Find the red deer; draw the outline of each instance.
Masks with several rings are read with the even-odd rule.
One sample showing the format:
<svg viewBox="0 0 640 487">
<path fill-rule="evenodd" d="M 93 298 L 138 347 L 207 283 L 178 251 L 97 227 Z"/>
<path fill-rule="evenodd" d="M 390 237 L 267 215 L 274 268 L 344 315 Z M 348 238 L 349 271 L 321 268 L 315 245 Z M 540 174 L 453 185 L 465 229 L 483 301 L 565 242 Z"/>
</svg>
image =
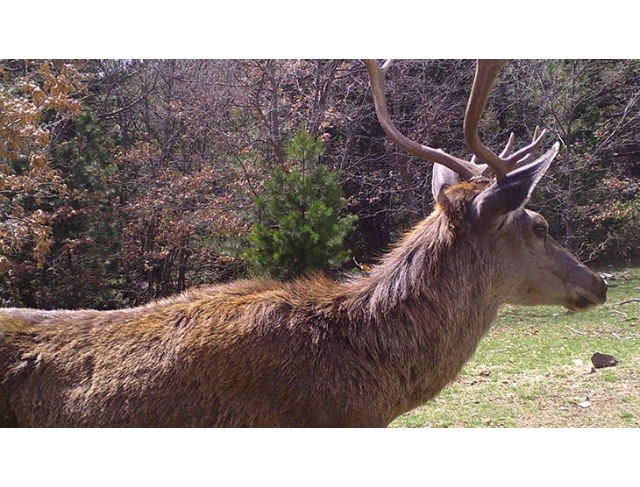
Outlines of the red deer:
<svg viewBox="0 0 640 487">
<path fill-rule="evenodd" d="M 190 290 L 181 295 L 131 309 L 111 311 L 44 311 L 9 308 L 0 312 L 0 424 L 7 426 L 122 427 L 339 427 L 383 427 L 402 414 L 428 401 L 456 377 L 496 318 L 499 309 L 504 303 L 527 305 L 562 305 L 572 311 L 581 311 L 606 302 L 606 283 L 550 238 L 544 217 L 523 207 L 558 151 L 557 143 L 538 159 L 532 160 L 543 134 L 536 134 L 531 145 L 512 153 L 512 138 L 500 156 L 490 150 L 478 139 L 478 126 L 488 95 L 503 63 L 479 61 L 465 117 L 464 137 L 475 157 L 469 162 L 409 140 L 397 131 L 389 116 L 382 88 L 388 64 L 366 61 L 379 122 L 396 145 L 421 158 L 435 163 L 432 189 L 437 206 L 431 215 L 415 226 L 370 272 L 337 282 L 319 275 L 291 282 L 248 280 Z"/>
</svg>

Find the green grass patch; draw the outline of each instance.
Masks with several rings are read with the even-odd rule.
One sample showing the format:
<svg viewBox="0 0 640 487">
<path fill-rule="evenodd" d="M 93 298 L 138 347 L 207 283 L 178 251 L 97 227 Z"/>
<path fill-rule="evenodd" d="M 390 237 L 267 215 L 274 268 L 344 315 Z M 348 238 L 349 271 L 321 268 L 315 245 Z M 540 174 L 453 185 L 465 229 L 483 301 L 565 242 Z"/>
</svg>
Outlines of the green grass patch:
<svg viewBox="0 0 640 487">
<path fill-rule="evenodd" d="M 640 299 L 640 266 L 606 269 L 612 276 L 606 305 L 585 313 L 571 313 L 560 307 L 504 307 L 490 332 L 480 344 L 473 359 L 465 366 L 458 378 L 430 402 L 396 419 L 391 427 L 640 427 L 640 302 L 634 300 Z M 612 355 L 621 361 L 617 366 L 603 369 L 592 369 L 591 356 L 596 352 Z"/>
</svg>

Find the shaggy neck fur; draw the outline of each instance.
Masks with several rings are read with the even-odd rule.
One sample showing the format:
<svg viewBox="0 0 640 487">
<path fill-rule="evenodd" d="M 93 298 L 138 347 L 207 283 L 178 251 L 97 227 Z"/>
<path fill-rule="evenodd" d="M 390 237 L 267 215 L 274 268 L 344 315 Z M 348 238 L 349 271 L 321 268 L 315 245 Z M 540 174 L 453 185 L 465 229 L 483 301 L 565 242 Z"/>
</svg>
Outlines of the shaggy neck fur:
<svg viewBox="0 0 640 487">
<path fill-rule="evenodd" d="M 397 372 L 397 408 L 403 412 L 423 403 L 438 393 L 441 388 L 454 379 L 464 364 L 473 354 L 479 341 L 486 333 L 496 317 L 501 301 L 491 286 L 491 258 L 486 248 L 478 248 L 468 221 L 467 210 L 472 199 L 486 186 L 486 182 L 462 183 L 448 190 L 446 197 L 433 214 L 415 227 L 372 271 L 370 276 L 351 284 L 350 308 L 365 313 L 365 319 L 376 329 L 384 342 L 370 345 L 377 349 L 377 355 L 386 357 L 392 370 Z"/>
</svg>

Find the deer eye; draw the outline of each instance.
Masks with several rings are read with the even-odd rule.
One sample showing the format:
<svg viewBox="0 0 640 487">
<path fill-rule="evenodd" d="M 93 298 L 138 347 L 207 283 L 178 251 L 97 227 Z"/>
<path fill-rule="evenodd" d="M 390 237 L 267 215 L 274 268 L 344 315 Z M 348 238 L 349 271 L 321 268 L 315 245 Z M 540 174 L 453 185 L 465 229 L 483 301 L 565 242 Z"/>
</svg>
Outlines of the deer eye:
<svg viewBox="0 0 640 487">
<path fill-rule="evenodd" d="M 548 227 L 545 225 L 538 224 L 533 227 L 533 231 L 536 236 L 537 237 L 541 239 L 547 238 L 546 237 L 548 233 Z"/>
</svg>

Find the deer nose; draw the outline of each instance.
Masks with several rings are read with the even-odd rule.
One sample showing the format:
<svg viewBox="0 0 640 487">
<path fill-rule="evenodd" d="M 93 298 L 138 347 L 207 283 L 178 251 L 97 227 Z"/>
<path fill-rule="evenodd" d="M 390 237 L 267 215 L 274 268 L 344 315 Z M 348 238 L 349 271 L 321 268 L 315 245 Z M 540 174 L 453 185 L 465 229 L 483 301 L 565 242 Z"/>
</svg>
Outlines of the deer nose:
<svg viewBox="0 0 640 487">
<path fill-rule="evenodd" d="M 602 272 L 604 273 L 600 273 L 599 276 L 604 282 L 606 287 L 608 288 L 609 285 L 607 280 L 613 277 L 611 274 L 606 273 Z"/>
<path fill-rule="evenodd" d="M 606 301 L 606 296 L 608 288 L 608 283 L 606 279 L 601 275 L 595 275 L 596 279 L 596 283 L 594 287 L 594 295 L 601 300 L 598 304 L 604 304 Z"/>
</svg>

